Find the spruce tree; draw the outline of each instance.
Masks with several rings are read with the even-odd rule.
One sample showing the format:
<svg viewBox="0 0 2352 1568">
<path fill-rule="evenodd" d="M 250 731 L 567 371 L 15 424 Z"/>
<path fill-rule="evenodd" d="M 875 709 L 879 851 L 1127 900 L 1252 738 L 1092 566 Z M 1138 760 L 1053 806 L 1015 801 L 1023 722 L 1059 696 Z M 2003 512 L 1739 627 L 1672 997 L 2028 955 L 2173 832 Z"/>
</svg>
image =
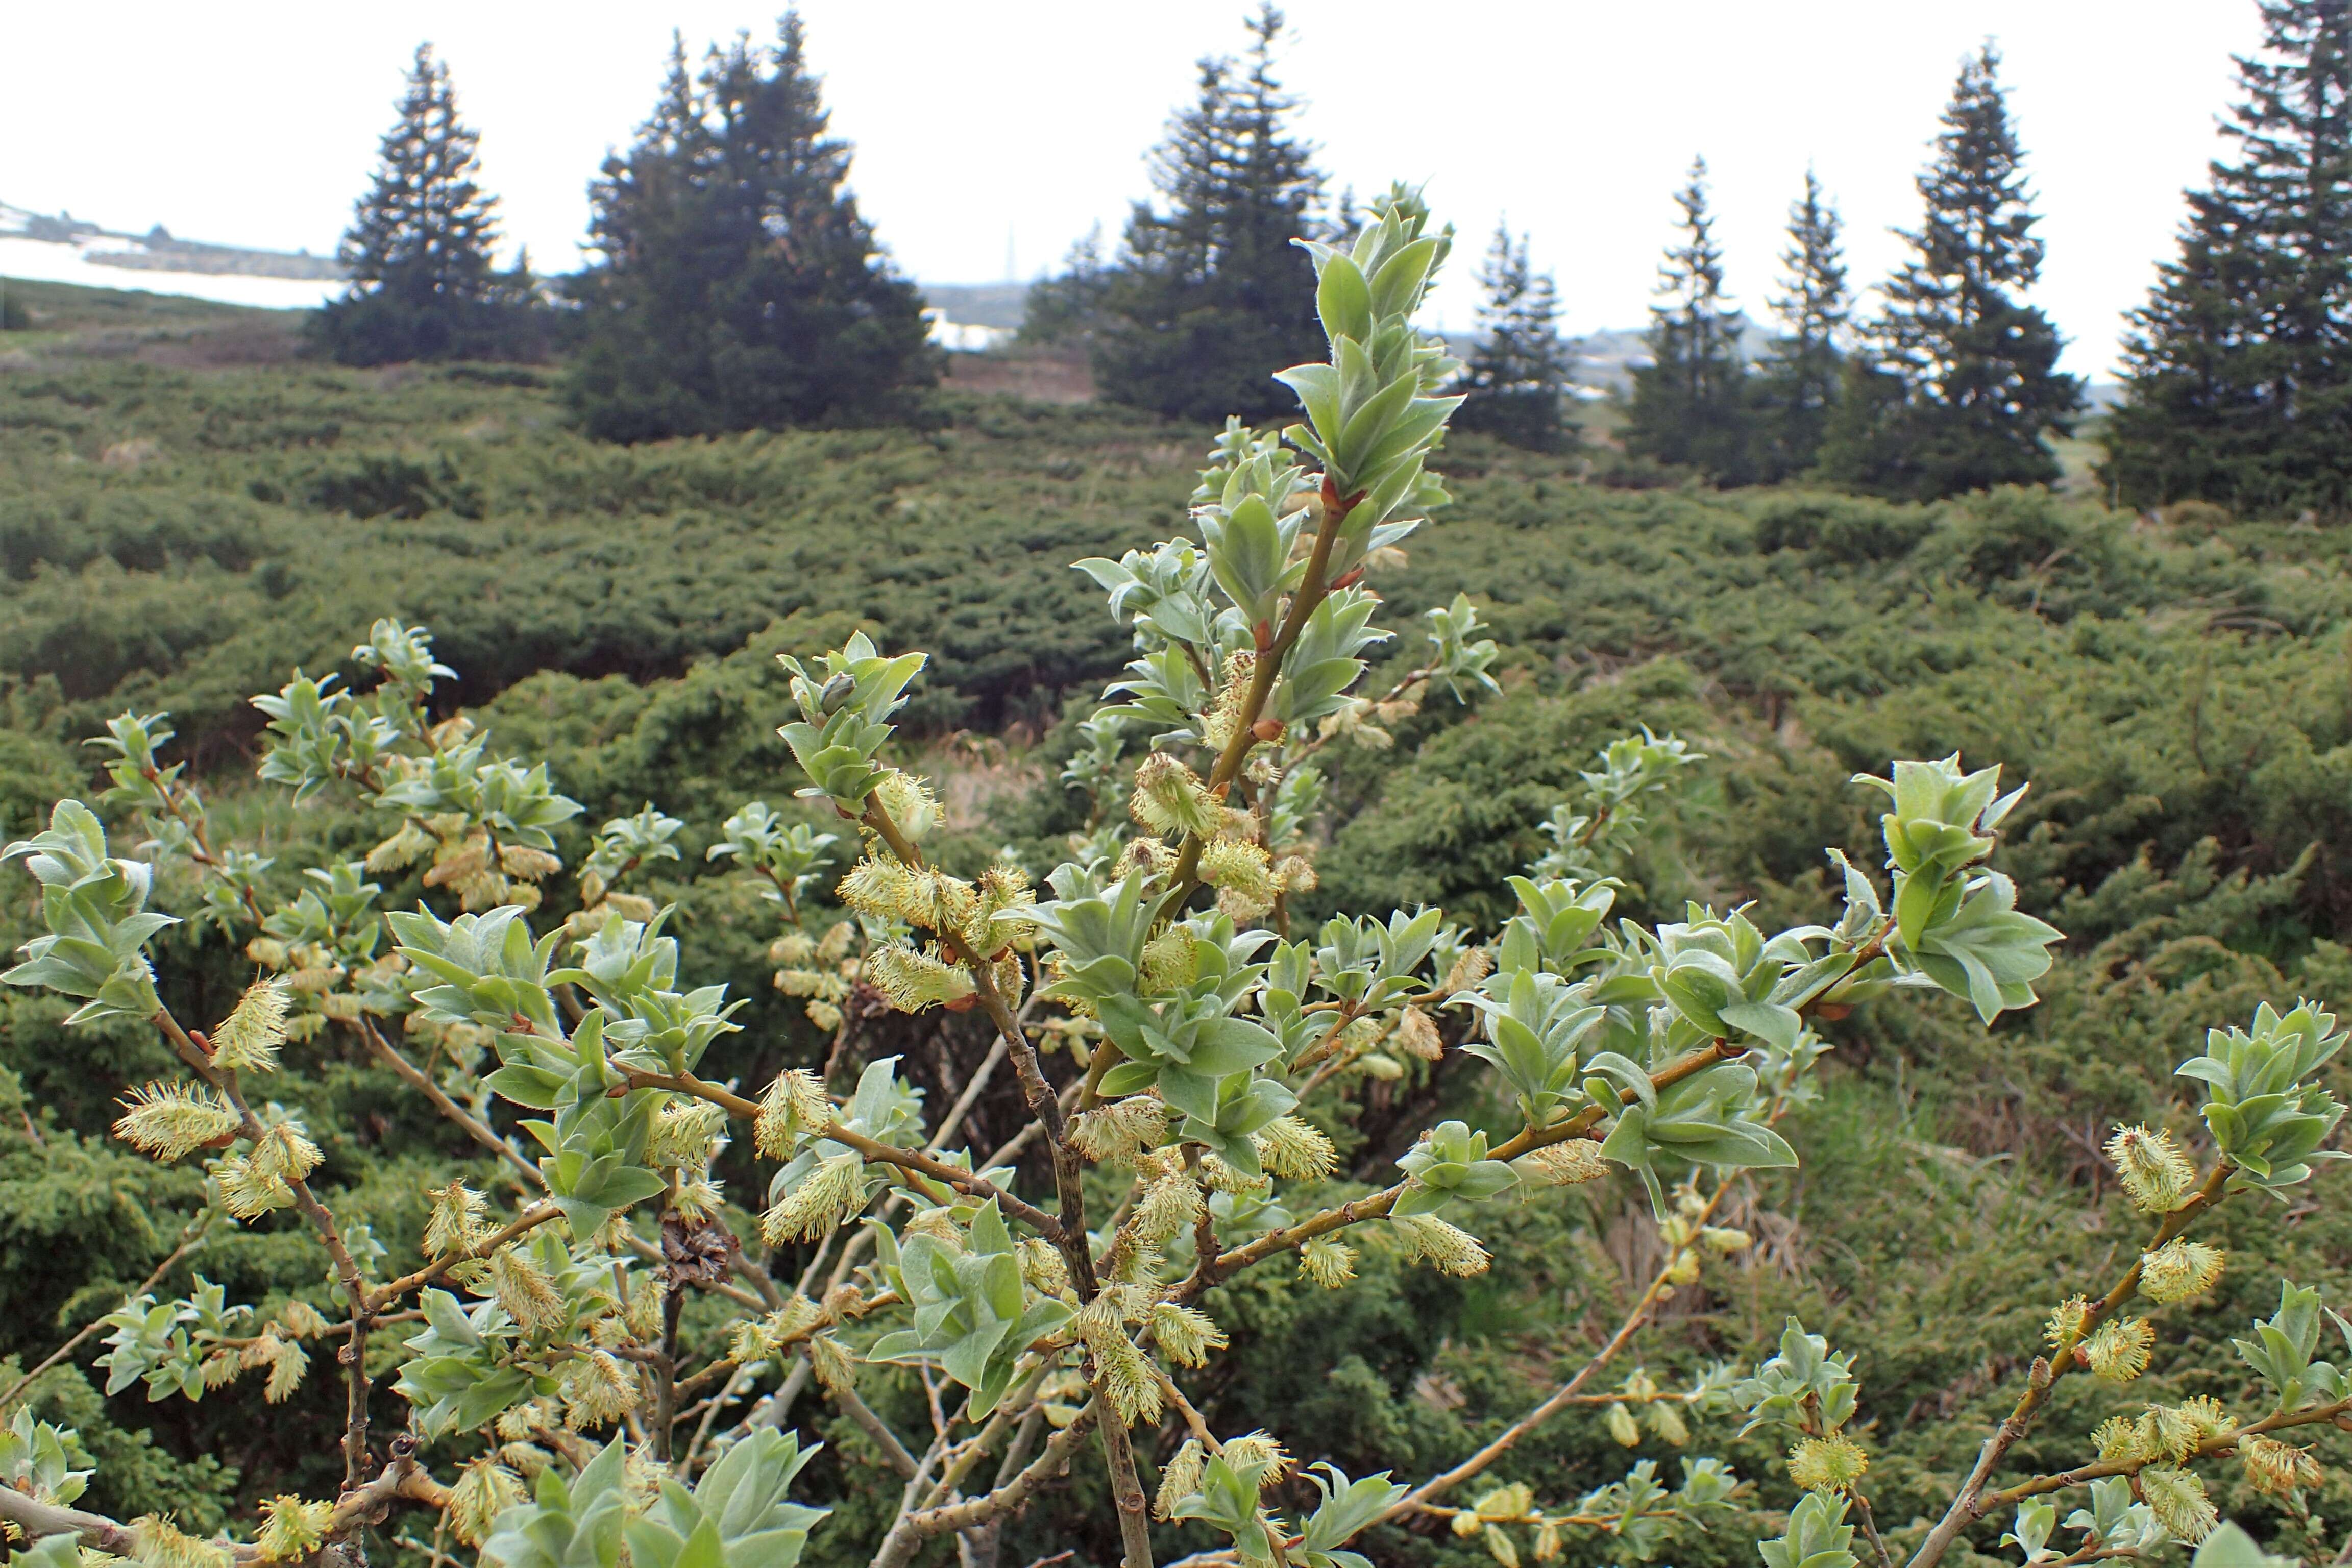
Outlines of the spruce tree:
<svg viewBox="0 0 2352 1568">
<path fill-rule="evenodd" d="M 1654 307 L 1646 341 L 1649 363 L 1635 369 L 1623 441 L 1628 452 L 1698 469 L 1721 485 L 1749 483 L 1754 470 L 1750 390 L 1740 345 L 1746 320 L 1726 292 L 1723 253 L 1712 234 L 1704 158 L 1696 158 L 1685 186 L 1675 195 L 1683 238 L 1667 250 L 1655 292 L 1665 301 Z"/>
<path fill-rule="evenodd" d="M 314 342 L 339 362 L 358 364 L 456 358 L 537 357 L 545 348 L 543 325 L 536 321 L 536 289 L 525 268 L 500 273 L 491 255 L 498 238 L 496 200 L 478 185 L 478 134 L 459 119 L 450 73 L 426 43 L 417 47 L 394 125 L 380 143 L 380 162 L 371 189 L 359 202 L 339 255 L 352 279 L 345 296 L 324 306 L 309 325 Z"/>
<path fill-rule="evenodd" d="M 1574 358 L 1558 331 L 1559 304 L 1552 275 L 1534 271 L 1524 235 L 1515 244 L 1506 223 L 1499 223 L 1478 278 L 1485 295 L 1479 310 L 1480 344 L 1468 360 L 1457 388 L 1466 395 L 1453 422 L 1457 427 L 1486 431 L 1514 444 L 1539 450 L 1558 450 L 1574 443 L 1577 428 L 1562 416 Z"/>
<path fill-rule="evenodd" d="M 1019 336 L 1023 342 L 1051 345 L 1071 342 L 1089 342 L 1100 325 L 1103 302 L 1111 278 L 1101 254 L 1101 231 L 1099 223 L 1072 246 L 1058 274 L 1037 279 L 1027 292 Z"/>
<path fill-rule="evenodd" d="M 583 346 L 566 385 L 570 404 L 592 436 L 622 441 L 891 416 L 904 411 L 908 393 L 936 382 L 940 357 L 929 343 L 919 290 L 892 271 L 846 185 L 852 149 L 827 134 L 828 119 L 797 14 L 786 12 L 772 48 L 754 47 L 747 35 L 709 53 L 699 74 L 688 74 L 682 41 L 675 40 L 661 97 L 628 153 L 609 158 L 593 190 L 592 239 L 602 259 L 581 281 Z"/>
<path fill-rule="evenodd" d="M 2343 0 L 2263 0 L 2263 53 L 2237 61 L 2242 99 L 2221 126 L 2237 156 L 2211 163 L 2210 188 L 2190 194 L 2177 259 L 2163 266 L 2147 307 L 2134 313 L 2126 341 L 2126 398 L 2108 421 L 2105 478 L 2118 500 L 2143 508 L 2190 498 L 2221 503 L 2244 514 L 2352 513 L 2352 7 Z"/>
<path fill-rule="evenodd" d="M 2043 434 L 2068 432 L 2082 401 L 2078 379 L 2054 369 L 2063 342 L 2045 315 L 2018 299 L 2037 281 L 2043 253 L 2021 165 L 2022 155 L 1998 79 L 1999 55 L 1990 42 L 1962 64 L 1934 158 L 1916 182 L 1927 210 L 1920 229 L 1903 234 L 1915 254 L 1885 286 L 1886 310 L 1871 326 L 1866 356 L 1824 444 L 1821 466 L 1827 476 L 1858 489 L 1897 498 L 1931 499 L 2006 483 L 2047 483 L 2060 475 Z"/>
<path fill-rule="evenodd" d="M 1838 213 L 1825 199 L 1816 175 L 1808 169 L 1802 195 L 1790 207 L 1789 247 L 1781 255 L 1784 291 L 1770 302 L 1783 331 L 1770 342 L 1755 383 L 1759 447 L 1759 479 L 1777 483 L 1810 469 L 1815 461 L 1841 385 L 1844 352 L 1842 342 L 1852 311 Z"/>
<path fill-rule="evenodd" d="M 1176 115 L 1152 161 L 1151 176 L 1166 209 L 1139 202 L 1132 209 L 1118 269 L 1105 298 L 1105 329 L 1094 342 L 1096 382 L 1108 398 L 1177 416 L 1213 419 L 1232 411 L 1255 420 L 1292 407 L 1291 395 L 1270 376 L 1320 352 L 1321 330 L 1312 304 L 1315 274 L 1310 257 L 1292 241 L 1314 233 L 1311 216 L 1324 181 L 1312 163 L 1312 148 L 1290 129 L 1297 106 L 1275 76 L 1275 50 L 1286 26 L 1282 14 L 1269 3 L 1253 19 L 1247 59 L 1202 58 L 1195 103 Z"/>
</svg>

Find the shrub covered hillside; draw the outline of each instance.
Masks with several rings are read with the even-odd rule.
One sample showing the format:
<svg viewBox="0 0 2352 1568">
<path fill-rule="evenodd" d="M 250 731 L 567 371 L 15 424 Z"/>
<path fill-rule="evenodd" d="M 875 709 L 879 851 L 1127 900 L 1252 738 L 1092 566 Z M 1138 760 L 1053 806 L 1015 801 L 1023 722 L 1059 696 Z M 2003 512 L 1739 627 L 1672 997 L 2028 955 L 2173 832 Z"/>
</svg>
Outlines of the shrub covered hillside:
<svg viewBox="0 0 2352 1568">
<path fill-rule="evenodd" d="M 1733 1388 L 1779 1351 L 1789 1316 L 1851 1356 L 1874 1527 L 1896 1556 L 1919 1549 L 2018 1389 L 2060 1302 L 2102 1292 L 2149 1236 L 2109 1134 L 2140 1123 L 2199 1142 L 2203 1088 L 2172 1068 L 2262 1002 L 2352 999 L 2352 685 L 2342 535 L 2197 510 L 2139 519 L 2019 489 L 1918 508 L 1800 490 L 1600 489 L 1570 460 L 1457 437 L 1435 458 L 1455 501 L 1367 573 L 1395 639 L 1310 738 L 1325 785 L 1289 826 L 1317 874 L 1288 885 L 1278 915 L 1300 937 L 1326 914 L 1442 906 L 1468 939 L 1494 937 L 1519 908 L 1512 874 L 1616 875 L 1614 917 L 1672 922 L 1691 899 L 1773 929 L 1838 920 L 1848 891 L 1824 845 L 1882 879 L 1881 795 L 1846 783 L 1896 758 L 1948 755 L 2032 787 L 2004 822 L 1993 864 L 2065 939 L 2032 1005 L 1987 1026 L 1956 996 L 1906 994 L 1810 1014 L 1830 1052 L 1774 1114 L 1806 1163 L 1695 1191 L 1708 1230 L 1656 1228 L 1643 1184 L 1623 1173 L 1475 1214 L 1495 1266 L 1464 1279 L 1366 1241 L 1344 1292 L 1272 1267 L 1200 1297 L 1233 1347 L 1181 1386 L 1214 1435 L 1275 1431 L 1294 1455 L 1417 1481 L 1467 1460 L 1601 1351 L 1637 1309 L 1654 1326 L 1458 1489 L 1355 1541 L 1381 1565 L 1487 1563 L 1561 1542 L 1572 1560 L 1752 1563 L 1756 1540 L 1819 1528 L 1790 1514 L 1840 1450 L 1744 1423 Z M 95 803 L 118 853 L 161 839 L 153 906 L 187 918 L 153 941 L 165 1003 L 190 1024 L 223 1020 L 261 968 L 328 991 L 390 950 L 342 950 L 362 874 L 386 910 L 517 891 L 533 866 L 437 858 L 430 834 L 341 883 L 295 870 L 368 858 L 392 820 L 342 787 L 293 798 L 252 699 L 304 672 L 425 697 L 404 746 L 547 762 L 544 786 L 581 806 L 547 827 L 562 866 L 530 918 L 542 931 L 600 900 L 621 914 L 670 905 L 691 973 L 747 1003 L 697 1070 L 751 1089 L 802 1067 L 845 1089 L 886 1056 L 940 1117 L 991 1049 L 979 1011 L 895 1015 L 843 980 L 828 932 L 857 830 L 793 794 L 807 782 L 776 728 L 800 711 L 779 653 L 812 659 L 863 626 L 885 650 L 929 649 L 893 753 L 934 775 L 945 815 L 925 850 L 945 870 L 977 877 L 999 852 L 1039 872 L 1128 811 L 1083 714 L 1136 650 L 1077 561 L 1178 538 L 1212 429 L 1107 410 L 944 399 L 928 428 L 755 436 L 612 449 L 579 438 L 533 371 L 219 370 L 57 361 L 0 374 L 0 838 L 26 837 L 67 795 Z M 280 1495 L 335 1496 L 347 1410 L 334 1352 L 290 1301 L 338 1318 L 320 1252 L 291 1215 L 207 1222 L 201 1161 L 158 1164 L 109 1135 L 126 1093 L 175 1068 L 155 1029 L 126 1019 L 67 1029 L 70 1000 L 11 989 L 0 1016 L 0 1403 L 77 1433 L 87 1508 L 205 1533 Z M 2230 1263 L 2203 1296 L 2160 1309 L 2161 1342 L 2137 1382 L 2063 1378 L 2009 1469 L 2061 1470 L 2119 1442 L 2099 1422 L 2205 1396 L 2250 1419 L 2271 1397 L 2231 1341 L 2279 1307 L 2279 1278 L 2352 1303 L 2352 1224 L 2326 1170 L 2285 1203 L 2236 1198 L 2199 1222 Z M 310 1180 L 387 1276 L 413 1265 L 452 1170 L 509 1210 L 532 1199 L 518 1157 L 488 1152 L 357 1031 L 318 1011 L 269 1086 L 325 1155 Z M 1458 1006 L 1334 1053 L 1316 1113 L 1339 1163 L 1297 1207 L 1381 1190 L 1433 1122 L 1517 1127 Z M 790 1384 L 824 1443 L 793 1494 L 830 1507 L 804 1562 L 864 1562 L 889 1523 L 901 1477 L 877 1430 L 929 1431 L 918 1373 L 864 1364 L 854 1399 Z M 2319 1426 L 2326 1478 L 2278 1502 L 2270 1472 L 2204 1465 L 2214 1502 L 2281 1552 L 2331 1559 L 2352 1517 L 2340 1436 Z M 1083 1460 L 982 1546 L 1010 1565 L 1065 1550 L 1112 1563 L 1120 1539 L 1099 1463 Z M 734 1234 L 782 1289 L 835 1267 L 809 1242 L 760 1232 L 767 1171 L 742 1131 L 713 1164 Z M 1742 1485 L 1691 1527 L 1581 1490 L 1646 1458 L 1679 1496 L 1690 1453 L 1720 1456 Z M 1486 685 L 1418 676 L 1463 595 L 1503 650 Z M 410 1073 L 465 1090 L 482 1041 L 425 1030 L 395 1039 Z M 984 1153 L 1024 1125 L 1018 1087 L 985 1079 L 959 1134 Z M 1144 1487 L 1182 1460 L 1188 1417 L 1171 1403 L 1133 1436 Z M 247 1366 L 247 1385 L 202 1400 L 121 1368 L 165 1366 L 177 1331 L 197 1390 Z M 385 1318 L 373 1338 L 383 1424 L 404 1342 L 428 1326 Z M 247 1397 L 299 1341 L 310 1368 L 265 1422 Z M 0 886 L 0 945 L 45 929 L 15 868 Z M 167 729 L 156 755 L 203 799 L 142 797 L 137 759 Z M 513 1465 L 572 1464 L 570 1434 L 519 1431 Z M 372 1550 L 425 1565 L 436 1546 L 394 1514 Z M 188 1312 L 152 1330 L 105 1318 L 141 1292 Z M 1223 1543 L 1198 1513 L 1153 1526 L 1164 1549 Z M 1951 1545 L 1948 1562 L 1998 1556 L 2006 1512 Z M 1022 1193 L 1054 1189 L 1035 1142 L 1006 1157 Z M 520 1139 L 515 1107 L 483 1092 L 459 1110 Z M 287 1330 L 205 1318 L 213 1286 Z M 255 942 L 235 888 L 287 916 Z M 374 626 L 385 616 L 430 630 L 430 658 Z M 1318 1494 L 1294 1478 L 1266 1505 L 1306 1515 Z M 738 1307 L 695 1296 L 688 1340 Z M 1620 747 L 1645 723 L 1689 750 Z M 236 842 L 270 858 L 204 869 Z"/>
</svg>

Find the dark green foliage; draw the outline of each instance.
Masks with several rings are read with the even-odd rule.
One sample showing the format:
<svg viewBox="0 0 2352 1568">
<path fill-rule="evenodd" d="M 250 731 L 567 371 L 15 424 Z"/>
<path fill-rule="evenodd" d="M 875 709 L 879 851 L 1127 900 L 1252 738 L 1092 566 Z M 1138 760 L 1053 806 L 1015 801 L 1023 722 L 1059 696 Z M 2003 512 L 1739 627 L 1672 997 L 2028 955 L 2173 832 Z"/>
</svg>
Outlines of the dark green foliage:
<svg viewBox="0 0 2352 1568">
<path fill-rule="evenodd" d="M 429 623 L 476 702 L 541 669 L 652 679 L 730 651 L 793 611 L 840 608 L 934 651 L 924 715 L 987 724 L 1054 710 L 1059 691 L 1118 666 L 1124 637 L 1087 607 L 1087 585 L 1068 561 L 1120 549 L 1181 516 L 1192 440 L 1118 411 L 949 403 L 942 430 L 769 433 L 620 451 L 566 430 L 551 395 L 440 371 L 387 395 L 366 376 L 325 370 L 191 373 L 116 364 L 1 383 L 0 664 L 34 701 L 74 704 L 54 722 L 76 737 L 126 704 L 173 707 L 187 742 L 237 746 L 255 722 L 246 700 L 295 667 L 336 668 L 377 614 Z M 133 468 L 99 464 L 100 452 L 135 431 L 156 440 L 162 455 Z"/>
<path fill-rule="evenodd" d="M 1675 194 L 1683 238 L 1666 251 L 1655 292 L 1667 302 L 1654 307 L 1645 343 L 1649 363 L 1634 371 L 1623 441 L 1627 452 L 1697 470 L 1723 486 L 1748 483 L 1754 475 L 1754 432 L 1748 375 L 1739 347 L 1745 319 L 1725 292 L 1724 259 L 1708 210 L 1705 160 L 1695 158 L 1686 185 Z"/>
<path fill-rule="evenodd" d="M 1577 427 L 1563 416 L 1562 404 L 1571 379 L 1573 354 L 1558 331 L 1559 305 L 1552 276 L 1533 271 L 1524 235 L 1515 247 L 1507 226 L 1500 223 L 1478 276 L 1485 296 L 1479 308 L 1480 346 L 1469 356 L 1459 384 L 1467 398 L 1452 421 L 1456 429 L 1484 431 L 1516 445 L 1544 451 L 1559 450 L 1575 442 Z"/>
<path fill-rule="evenodd" d="M 1845 334 L 1853 303 L 1845 274 L 1841 220 L 1809 167 L 1802 195 L 1790 208 L 1789 247 L 1781 253 L 1785 293 L 1771 301 L 1781 328 L 1759 364 L 1754 390 L 1759 452 L 1758 479 L 1766 483 L 1783 482 L 1813 467 L 1842 386 Z"/>
<path fill-rule="evenodd" d="M 2337 0 L 2264 0 L 2264 53 L 2238 61 L 2242 99 L 2221 126 L 2237 155 L 2210 164 L 2209 189 L 2190 193 L 2178 259 L 2168 262 L 2126 338 L 2127 398 L 2109 420 L 2107 479 L 2123 502 L 2147 508 L 2193 497 L 2247 513 L 2283 515 L 2310 510 L 2336 519 L 2352 508 L 2352 375 L 2345 368 L 2347 315 L 2352 315 L 2352 17 Z"/>
<path fill-rule="evenodd" d="M 31 324 L 29 312 L 20 292 L 12 291 L 8 279 L 0 279 L 0 331 L 19 331 L 28 330 Z"/>
<path fill-rule="evenodd" d="M 1324 182 L 1290 122 L 1298 106 L 1274 74 L 1274 51 L 1285 21 L 1268 0 L 1250 25 L 1252 43 L 1245 64 L 1223 57 L 1201 60 L 1196 101 L 1175 115 L 1152 161 L 1152 182 L 1166 207 L 1138 202 L 1127 226 L 1122 256 L 1102 295 L 1103 327 L 1092 344 L 1095 376 L 1103 395 L 1117 402 L 1198 421 L 1233 413 L 1253 420 L 1294 410 L 1296 399 L 1269 378 L 1277 371 L 1320 356 L 1325 343 L 1313 309 L 1314 272 L 1309 257 L 1292 241 L 1317 232 L 1311 217 Z"/>
<path fill-rule="evenodd" d="M 661 98 L 627 154 L 610 157 L 593 190 L 592 241 L 603 258 L 576 282 L 584 343 L 566 380 L 566 399 L 590 435 L 627 443 L 677 436 L 874 420 L 907 411 L 908 393 L 936 382 L 940 359 L 928 342 L 919 291 L 893 271 L 845 184 L 852 149 L 832 136 L 797 14 L 786 12 L 772 47 L 754 48 L 747 35 L 709 53 L 699 75 L 689 76 L 681 40 L 675 43 Z"/>
<path fill-rule="evenodd" d="M 2022 155 L 1998 79 L 1999 57 L 1990 43 L 1963 62 L 1933 160 L 1916 181 L 1926 209 L 1921 228 L 1904 236 L 1916 254 L 1885 286 L 1887 309 L 1870 327 L 1862 358 L 1821 450 L 1821 471 L 1837 483 L 1891 497 L 1923 500 L 2008 483 L 2047 483 L 2058 478 L 2058 463 L 2042 443 L 2045 433 L 2067 434 L 2082 401 L 2078 379 L 2054 370 L 2063 343 L 2046 315 L 2021 300 L 2038 278 L 2043 253 L 2021 166 Z"/>
<path fill-rule="evenodd" d="M 379 168 L 343 239 L 341 258 L 352 278 L 350 291 L 316 312 L 308 328 L 314 342 L 339 363 L 359 365 L 447 359 L 540 358 L 548 352 L 552 328 L 525 258 L 506 272 L 496 268 L 491 252 L 497 237 L 496 200 L 477 185 L 477 133 L 459 120 L 447 67 L 419 45 L 394 127 L 382 140 Z"/>
<path fill-rule="evenodd" d="M 1039 279 L 1029 289 L 1018 338 L 1024 342 L 1038 344 L 1088 343 L 1102 326 L 1102 310 L 1112 279 L 1102 259 L 1100 225 L 1097 225 L 1070 248 L 1059 274 Z"/>
</svg>

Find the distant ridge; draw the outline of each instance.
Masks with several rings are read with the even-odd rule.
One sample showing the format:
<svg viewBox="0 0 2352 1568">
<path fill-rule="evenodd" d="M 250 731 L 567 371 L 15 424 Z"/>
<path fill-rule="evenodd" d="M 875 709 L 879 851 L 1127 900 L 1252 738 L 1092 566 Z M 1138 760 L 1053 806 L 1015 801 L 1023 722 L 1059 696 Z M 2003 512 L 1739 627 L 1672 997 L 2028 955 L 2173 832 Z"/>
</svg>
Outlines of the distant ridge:
<svg viewBox="0 0 2352 1568">
<path fill-rule="evenodd" d="M 138 270 L 332 281 L 346 275 L 333 258 L 178 239 L 159 224 L 143 235 L 112 231 L 64 212 L 55 216 L 36 213 L 0 202 L 0 237 L 73 247 L 89 264 Z"/>
</svg>

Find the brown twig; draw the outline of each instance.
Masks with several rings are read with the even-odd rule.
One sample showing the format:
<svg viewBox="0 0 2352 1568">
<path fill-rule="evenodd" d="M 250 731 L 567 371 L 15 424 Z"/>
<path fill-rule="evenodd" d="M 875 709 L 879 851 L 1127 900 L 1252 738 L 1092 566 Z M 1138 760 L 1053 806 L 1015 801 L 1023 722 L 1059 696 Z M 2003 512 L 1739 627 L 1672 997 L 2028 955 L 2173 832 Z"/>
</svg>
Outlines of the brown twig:
<svg viewBox="0 0 2352 1568">
<path fill-rule="evenodd" d="M 1025 1503 L 1037 1489 L 1062 1470 L 1077 1447 L 1098 1422 L 1099 1400 L 1090 1402 L 1067 1426 L 1049 1439 L 1037 1458 L 1009 1480 L 979 1498 L 901 1517 L 873 1560 L 873 1568 L 905 1568 L 923 1542 L 1013 1514 Z"/>
<path fill-rule="evenodd" d="M 1614 1333 L 1561 1386 L 1464 1461 L 1411 1490 L 1381 1516 L 1385 1519 L 1421 1510 L 1454 1487 L 1484 1471 L 1515 1447 L 1523 1437 L 1563 1409 L 1581 1402 L 1583 1387 L 1629 1344 L 1672 1288 L 1670 1276 L 1691 1244 L 1673 1249 Z M 1729 1191 L 1733 1179 L 1727 1178 L 1718 1184 L 1692 1229 L 1710 1219 Z"/>
<path fill-rule="evenodd" d="M 446 1116 L 481 1145 L 511 1164 L 530 1185 L 544 1192 L 548 1184 L 538 1168 L 492 1129 L 452 1099 L 433 1079 L 386 1040 L 369 1019 L 362 1016 L 355 1026 L 373 1053 L 424 1095 Z"/>
<path fill-rule="evenodd" d="M 1056 1090 L 1045 1077 L 1024 1028 L 995 985 L 993 962 L 976 952 L 953 930 L 938 932 L 942 948 L 970 973 L 978 1001 L 1006 1046 L 1033 1118 L 1044 1129 L 1055 1183 L 1059 1213 L 1056 1228 L 1044 1231 L 1062 1253 L 1080 1301 L 1091 1301 L 1100 1291 L 1086 1225 L 1082 1158 L 1068 1140 L 1066 1121 Z M 1129 1568 L 1151 1568 L 1147 1507 L 1123 1424 L 1115 1418 L 1099 1423 Z M 904 866 L 919 869 L 926 862 L 895 823 L 877 795 L 868 793 L 861 820 Z M 1106 1397 L 1090 1357 L 1087 1370 L 1098 1404 Z"/>
<path fill-rule="evenodd" d="M 1048 1213 L 1008 1193 L 985 1179 L 922 1152 L 899 1148 L 870 1138 L 833 1120 L 814 1135 L 845 1145 L 870 1162 L 891 1164 L 945 1183 L 982 1200 L 996 1200 L 1006 1215 L 1020 1218 L 1059 1245 L 1064 1241 L 1064 1225 Z M 740 1119 L 757 1119 L 759 1103 L 689 1074 L 660 1074 L 621 1066 L 631 1088 L 653 1088 L 683 1093 L 719 1106 Z"/>
<path fill-rule="evenodd" d="M 364 1280 L 331 1213 L 319 1201 L 303 1177 L 289 1175 L 284 1179 L 297 1207 L 310 1223 L 331 1258 L 351 1309 L 352 1327 L 349 1342 L 338 1354 L 347 1368 L 348 1386 L 344 1449 L 346 1488 L 356 1487 L 366 1458 L 369 1381 L 365 1366 L 365 1339 L 372 1307 Z M 159 1008 L 152 1019 L 185 1063 L 223 1096 L 239 1118 L 240 1134 L 258 1144 L 268 1132 L 244 1100 L 234 1072 L 215 1067 L 207 1049 L 194 1040 L 166 1008 Z"/>
<path fill-rule="evenodd" d="M 2075 1349 L 2082 1337 L 2119 1309 L 2137 1287 L 2142 1266 L 2137 1257 L 2103 1299 L 2091 1305 L 2075 1339 L 2060 1347 L 2054 1362 L 2035 1356 L 2027 1388 L 2007 1417 L 1985 1441 L 1970 1472 L 1946 1511 L 1907 1564 L 1907 1568 L 1933 1568 L 1963 1530 L 1983 1517 L 1990 1507 L 1983 1491 L 2000 1460 L 2032 1427 L 2058 1380 L 2081 1363 Z M 2226 1158 L 2219 1159 L 2204 1183 L 2180 1207 L 2167 1215 L 2143 1252 L 2156 1248 L 2183 1233 L 2190 1217 L 2221 1200 L 2233 1165 Z"/>
</svg>

